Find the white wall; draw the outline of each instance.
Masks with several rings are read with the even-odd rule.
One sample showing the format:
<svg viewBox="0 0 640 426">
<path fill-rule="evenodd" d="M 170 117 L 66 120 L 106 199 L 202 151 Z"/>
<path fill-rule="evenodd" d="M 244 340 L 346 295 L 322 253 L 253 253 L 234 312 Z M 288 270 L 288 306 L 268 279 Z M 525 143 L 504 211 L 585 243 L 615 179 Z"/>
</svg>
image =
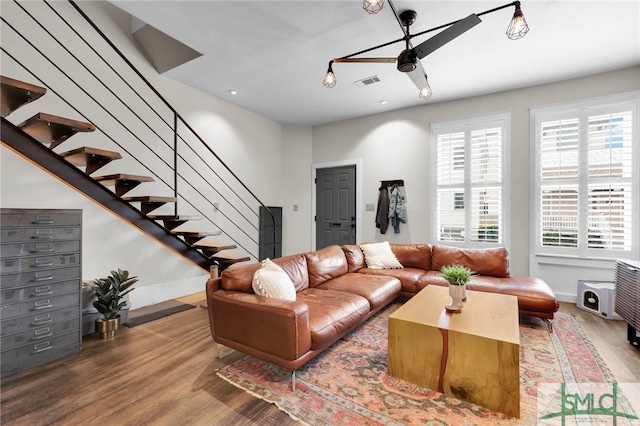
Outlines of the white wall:
<svg viewBox="0 0 640 426">
<path fill-rule="evenodd" d="M 107 275 L 111 269 L 121 267 L 139 276 L 140 280 L 131 296 L 131 304 L 135 308 L 203 290 L 207 274 L 203 270 L 170 251 L 88 199 L 68 187 L 3 146 L 0 152 L 0 205 L 5 208 L 74 208 L 83 210 L 83 242 L 82 247 L 83 279 L 87 280 Z M 106 2 L 80 2 L 82 8 L 198 132 L 258 197 L 266 203 L 281 205 L 283 165 L 282 146 L 283 142 L 282 125 L 159 75 L 138 51 L 130 35 L 130 16 Z M 45 97 L 7 117 L 16 124 L 40 110 L 82 120 L 78 114 L 64 105 L 50 91 Z M 84 134 L 75 136 L 55 150 L 60 152 L 84 145 L 114 149 L 96 134 Z M 3 55 L 1 74 L 39 84 L 10 59 Z M 143 174 L 133 168 L 135 164 L 124 159 L 106 167 L 96 174 L 121 172 Z M 15 6 L 3 4 L 3 16 L 11 22 L 25 20 L 24 27 L 34 27 Z M 3 46 L 20 54 L 20 40 L 3 25 Z M 26 6 L 35 14 L 43 13 L 44 4 L 27 2 Z M 302 140 L 310 153 L 310 130 L 299 129 Z M 141 151 L 134 154 L 144 161 L 150 161 L 151 155 Z M 306 215 L 304 197 L 300 195 L 294 200 L 302 205 L 301 213 Z M 136 188 L 132 195 L 141 195 L 148 189 Z M 289 159 L 289 166 L 304 167 L 293 159 Z M 50 79 L 57 82 L 61 78 L 52 71 Z M 87 75 L 78 75 L 80 82 L 89 81 Z M 70 88 L 65 94 L 73 100 L 75 95 Z M 34 62 L 32 66 L 40 70 L 41 64 Z M 121 106 L 113 104 L 110 108 L 122 110 Z M 85 28 L 87 24 L 78 23 L 79 28 Z M 26 61 L 37 61 L 32 57 L 26 57 Z M 293 144 L 297 138 L 291 138 L 288 143 Z M 152 195 L 172 195 L 165 192 Z M 126 135 L 121 138 L 127 144 Z M 78 50 L 82 46 L 72 45 Z"/>
<path fill-rule="evenodd" d="M 292 126 L 284 126 L 283 130 L 282 153 L 282 184 L 280 190 L 283 212 L 283 244 L 282 255 L 288 255 L 312 250 L 311 243 L 311 219 L 312 215 L 311 204 L 311 171 L 312 135 L 310 127 Z"/>
<path fill-rule="evenodd" d="M 364 185 L 363 198 L 357 207 L 364 210 L 365 203 L 376 203 L 379 180 L 404 179 L 407 199 L 408 224 L 401 224 L 400 234 L 394 234 L 392 229 L 382 236 L 374 226 L 375 212 L 364 212 L 363 241 L 384 240 L 407 243 L 434 242 L 428 226 L 432 217 L 429 198 L 430 178 L 429 170 L 433 165 L 430 156 L 430 124 L 434 122 L 504 112 L 511 112 L 510 183 L 511 241 L 506 243 L 511 255 L 511 270 L 514 275 L 533 275 L 546 279 L 562 300 L 574 300 L 577 279 L 613 279 L 612 262 L 590 262 L 590 269 L 549 264 L 552 260 L 533 257 L 530 241 L 530 221 L 533 217 L 530 190 L 532 158 L 529 108 L 560 102 L 640 89 L 640 67 L 626 69 L 567 81 L 444 103 L 432 104 L 319 126 L 313 128 L 313 164 L 357 158 L 362 159 Z"/>
</svg>

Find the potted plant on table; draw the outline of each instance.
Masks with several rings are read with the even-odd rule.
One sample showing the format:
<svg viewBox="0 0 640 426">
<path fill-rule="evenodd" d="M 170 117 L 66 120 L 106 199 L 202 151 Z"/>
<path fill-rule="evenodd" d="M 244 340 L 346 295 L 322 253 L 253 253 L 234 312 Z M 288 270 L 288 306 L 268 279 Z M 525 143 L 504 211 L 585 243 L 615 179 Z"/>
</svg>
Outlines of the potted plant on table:
<svg viewBox="0 0 640 426">
<path fill-rule="evenodd" d="M 102 316 L 95 321 L 96 330 L 100 335 L 100 339 L 110 339 L 115 336 L 115 332 L 120 325 L 120 310 L 125 306 L 127 302 L 122 300 L 125 295 L 134 290 L 133 285 L 138 281 L 138 277 L 129 277 L 129 271 L 119 269 L 116 271 L 111 271 L 111 275 L 105 278 L 100 278 L 93 281 L 91 285 L 96 294 L 97 300 L 93 302 L 93 305 Z"/>
<path fill-rule="evenodd" d="M 472 272 L 469 268 L 461 265 L 448 265 L 442 267 L 440 276 L 447 280 L 449 283 L 449 294 L 452 298 L 452 303 L 444 307 L 448 310 L 446 311 L 455 312 L 461 312 L 463 305 L 462 301 L 466 298 L 466 285 L 471 278 Z"/>
</svg>

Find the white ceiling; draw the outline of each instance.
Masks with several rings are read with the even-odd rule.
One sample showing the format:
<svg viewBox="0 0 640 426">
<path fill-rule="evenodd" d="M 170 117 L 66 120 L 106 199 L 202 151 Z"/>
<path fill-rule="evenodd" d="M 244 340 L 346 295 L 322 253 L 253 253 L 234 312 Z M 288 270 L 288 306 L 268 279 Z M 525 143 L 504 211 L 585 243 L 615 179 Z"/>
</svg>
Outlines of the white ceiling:
<svg viewBox="0 0 640 426">
<path fill-rule="evenodd" d="M 321 84 L 329 61 L 403 36 L 388 3 L 378 15 L 369 15 L 361 9 L 361 0 L 325 1 L 157 1 L 111 0 L 115 5 L 201 53 L 201 57 L 168 71 L 165 75 L 283 124 L 315 125 L 402 108 L 424 104 L 411 80 L 395 69 L 395 64 L 333 64 L 338 83 L 333 89 L 327 89 Z M 482 17 L 482 23 L 422 60 L 435 95 L 427 102 L 434 103 L 579 77 L 640 64 L 640 0 L 614 1 L 522 0 L 522 9 L 531 29 L 525 38 L 515 41 L 507 39 L 504 33 L 513 13 L 512 7 Z M 437 26 L 505 4 L 510 1 L 435 1 L 394 1 L 397 10 L 414 9 L 419 15 L 411 29 L 413 33 Z M 365 55 L 396 57 L 404 47 L 401 42 Z M 376 74 L 382 82 L 358 88 L 353 82 Z M 416 46 L 435 33 L 413 39 Z M 235 96 L 228 93 L 232 89 L 238 92 Z"/>
</svg>

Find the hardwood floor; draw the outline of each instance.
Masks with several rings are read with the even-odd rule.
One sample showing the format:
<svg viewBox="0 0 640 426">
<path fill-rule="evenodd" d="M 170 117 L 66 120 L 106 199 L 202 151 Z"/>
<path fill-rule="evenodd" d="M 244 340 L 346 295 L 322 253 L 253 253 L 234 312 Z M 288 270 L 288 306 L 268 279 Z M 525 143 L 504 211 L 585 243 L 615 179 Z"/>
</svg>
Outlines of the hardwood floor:
<svg viewBox="0 0 640 426">
<path fill-rule="evenodd" d="M 2 425 L 188 425 L 273 425 L 283 426 L 298 424 L 275 407 L 250 395 L 221 379 L 215 374 L 216 370 L 242 357 L 240 353 L 226 349 L 221 360 L 215 360 L 215 346 L 210 336 L 206 309 L 199 307 L 132 328 L 122 327 L 113 341 L 100 341 L 95 334 L 84 337 L 82 353 L 0 380 L 1 405 L 0 421 Z M 626 342 L 626 322 L 602 319 L 566 303 L 561 303 L 561 310 L 575 315 L 585 331 L 619 382 L 640 382 L 640 350 Z M 203 293 L 179 300 L 198 305 L 204 298 Z"/>
</svg>

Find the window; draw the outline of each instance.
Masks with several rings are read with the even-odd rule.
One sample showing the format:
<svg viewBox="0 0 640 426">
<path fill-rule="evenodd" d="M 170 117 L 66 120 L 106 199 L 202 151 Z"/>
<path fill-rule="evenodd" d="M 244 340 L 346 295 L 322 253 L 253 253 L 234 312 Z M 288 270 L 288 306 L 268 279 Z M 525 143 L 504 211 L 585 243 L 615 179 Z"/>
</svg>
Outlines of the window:
<svg viewBox="0 0 640 426">
<path fill-rule="evenodd" d="M 633 256 L 637 251 L 638 217 L 633 214 L 638 211 L 638 137 L 637 133 L 638 105 L 637 100 L 620 101 L 617 96 L 560 107 L 542 108 L 531 111 L 535 124 L 536 164 L 536 254 L 558 254 L 585 257 L 591 256 L 602 257 Z"/>
<path fill-rule="evenodd" d="M 510 118 L 507 114 L 457 121 L 432 124 L 433 151 L 432 155 L 434 159 L 433 194 L 435 216 L 433 234 L 437 242 L 443 242 L 464 246 L 474 246 L 505 245 L 505 204 L 503 200 L 506 193 L 505 186 L 505 150 Z"/>
<path fill-rule="evenodd" d="M 464 193 L 454 193 L 454 209 L 464 209 Z"/>
</svg>

